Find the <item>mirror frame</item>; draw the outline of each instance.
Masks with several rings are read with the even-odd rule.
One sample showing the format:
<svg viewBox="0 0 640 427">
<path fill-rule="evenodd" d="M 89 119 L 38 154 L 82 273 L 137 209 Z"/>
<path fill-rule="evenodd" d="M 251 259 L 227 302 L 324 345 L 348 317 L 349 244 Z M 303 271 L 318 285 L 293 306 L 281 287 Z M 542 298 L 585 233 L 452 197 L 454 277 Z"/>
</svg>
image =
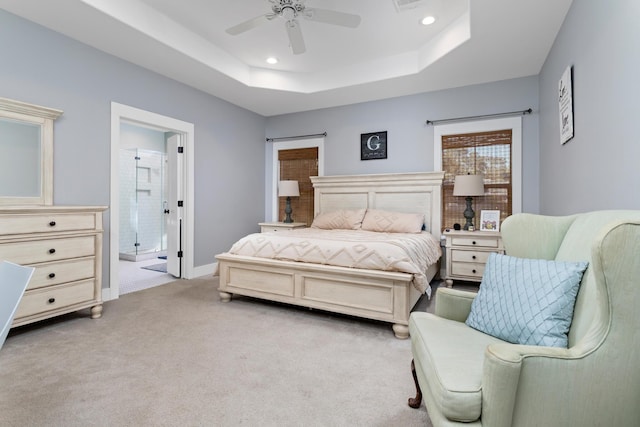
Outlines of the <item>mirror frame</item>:
<svg viewBox="0 0 640 427">
<path fill-rule="evenodd" d="M 40 135 L 41 159 L 41 180 L 40 187 L 41 191 L 40 196 L 34 197 L 6 197 L 0 196 L 0 205 L 53 205 L 53 123 L 64 111 L 5 98 L 0 98 L 0 118 L 6 118 L 33 124 L 40 125 L 41 129 Z"/>
</svg>

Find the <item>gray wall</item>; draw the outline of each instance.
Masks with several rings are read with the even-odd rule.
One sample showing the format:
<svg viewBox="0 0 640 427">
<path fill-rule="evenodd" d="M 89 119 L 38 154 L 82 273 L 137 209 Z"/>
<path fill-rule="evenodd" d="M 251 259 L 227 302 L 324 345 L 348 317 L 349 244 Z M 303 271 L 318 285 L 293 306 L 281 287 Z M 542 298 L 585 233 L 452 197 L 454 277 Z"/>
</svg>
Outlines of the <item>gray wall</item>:
<svg viewBox="0 0 640 427">
<path fill-rule="evenodd" d="M 55 122 L 54 141 L 54 203 L 62 205 L 109 205 L 110 198 L 110 103 L 114 101 L 195 124 L 195 266 L 213 263 L 215 254 L 225 251 L 240 236 L 256 230 L 258 221 L 262 221 L 265 195 L 262 185 L 264 177 L 264 137 L 265 121 L 263 117 L 92 48 L 30 22 L 0 10 L 0 96 L 64 110 L 64 114 Z M 109 253 L 108 238 L 104 238 L 104 262 L 107 267 Z M 105 214 L 105 237 L 110 231 L 108 210 Z M 108 285 L 108 268 L 104 268 L 103 287 Z"/>
<path fill-rule="evenodd" d="M 541 212 L 548 214 L 566 214 L 599 209 L 640 209 L 640 141 L 638 137 L 638 106 L 640 66 L 640 3 L 636 0 L 594 1 L 574 1 L 540 75 L 540 176 Z M 572 65 L 573 69 L 574 138 L 564 145 L 559 143 L 559 119 L 557 96 L 558 82 L 566 67 Z"/>
<path fill-rule="evenodd" d="M 533 114 L 523 116 L 523 211 L 539 212 L 538 81 L 537 75 L 523 78 L 364 103 L 326 109 L 284 115 L 267 118 L 266 133 L 268 137 L 292 136 L 328 132 L 325 141 L 325 175 L 432 171 L 434 148 L 433 126 L 427 126 L 424 121 L 522 110 L 532 107 Z M 388 131 L 388 159 L 360 161 L 360 133 Z M 266 164 L 266 192 L 271 195 L 272 151 L 268 145 Z M 270 199 L 266 199 L 265 216 L 271 215 Z"/>
</svg>

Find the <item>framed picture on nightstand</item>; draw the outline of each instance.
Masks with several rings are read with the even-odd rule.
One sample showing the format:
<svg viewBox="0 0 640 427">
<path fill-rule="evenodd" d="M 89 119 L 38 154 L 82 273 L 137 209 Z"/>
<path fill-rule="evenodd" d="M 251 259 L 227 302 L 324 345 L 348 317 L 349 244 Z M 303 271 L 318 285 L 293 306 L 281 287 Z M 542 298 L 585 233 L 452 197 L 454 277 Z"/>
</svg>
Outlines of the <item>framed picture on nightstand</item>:
<svg viewBox="0 0 640 427">
<path fill-rule="evenodd" d="M 498 232 L 500 224 L 500 210 L 481 210 L 480 223 L 480 231 L 493 231 Z"/>
</svg>

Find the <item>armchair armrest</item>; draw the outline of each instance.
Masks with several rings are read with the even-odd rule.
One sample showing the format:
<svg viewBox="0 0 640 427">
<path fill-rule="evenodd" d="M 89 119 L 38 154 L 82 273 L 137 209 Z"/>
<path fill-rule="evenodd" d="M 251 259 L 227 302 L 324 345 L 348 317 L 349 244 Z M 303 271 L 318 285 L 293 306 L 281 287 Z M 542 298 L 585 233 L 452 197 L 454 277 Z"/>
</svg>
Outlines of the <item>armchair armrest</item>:
<svg viewBox="0 0 640 427">
<path fill-rule="evenodd" d="M 473 300 L 477 294 L 474 292 L 459 290 L 449 288 L 441 287 L 437 289 L 435 305 L 435 314 L 440 317 L 461 322 L 465 322 L 471 310 L 471 305 Z"/>
<path fill-rule="evenodd" d="M 588 390 L 591 382 L 588 376 L 583 376 L 586 381 L 576 381 L 576 372 L 583 369 L 575 362 L 587 355 L 584 348 L 561 348 L 500 343 L 489 345 L 486 349 L 483 369 L 482 414 L 483 423 L 495 427 L 508 427 L 519 424 L 513 417 L 517 406 L 522 417 L 523 405 L 549 409 L 554 405 L 570 405 L 571 401 L 568 397 L 575 394 L 575 389 L 582 387 Z M 534 415 L 526 414 L 537 422 L 532 425 L 564 425 L 557 419 L 545 419 L 549 415 L 539 409 Z M 562 413 L 562 409 L 558 411 L 548 410 L 552 414 Z M 534 400 L 537 405 L 531 405 Z"/>
</svg>

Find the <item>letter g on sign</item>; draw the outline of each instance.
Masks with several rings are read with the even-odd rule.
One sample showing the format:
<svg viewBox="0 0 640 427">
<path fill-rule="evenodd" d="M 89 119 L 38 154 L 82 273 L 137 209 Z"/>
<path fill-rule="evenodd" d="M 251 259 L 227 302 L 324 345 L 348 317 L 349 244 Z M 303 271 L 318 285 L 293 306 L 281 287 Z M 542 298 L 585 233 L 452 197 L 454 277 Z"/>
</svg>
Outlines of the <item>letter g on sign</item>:
<svg viewBox="0 0 640 427">
<path fill-rule="evenodd" d="M 387 131 L 379 131 L 381 132 L 376 132 L 361 134 L 361 160 L 383 159 L 387 159 Z"/>
<path fill-rule="evenodd" d="M 367 141 L 367 148 L 370 150 L 374 151 L 379 149 L 381 145 L 380 142 L 380 136 L 376 134 L 369 137 Z"/>
</svg>

